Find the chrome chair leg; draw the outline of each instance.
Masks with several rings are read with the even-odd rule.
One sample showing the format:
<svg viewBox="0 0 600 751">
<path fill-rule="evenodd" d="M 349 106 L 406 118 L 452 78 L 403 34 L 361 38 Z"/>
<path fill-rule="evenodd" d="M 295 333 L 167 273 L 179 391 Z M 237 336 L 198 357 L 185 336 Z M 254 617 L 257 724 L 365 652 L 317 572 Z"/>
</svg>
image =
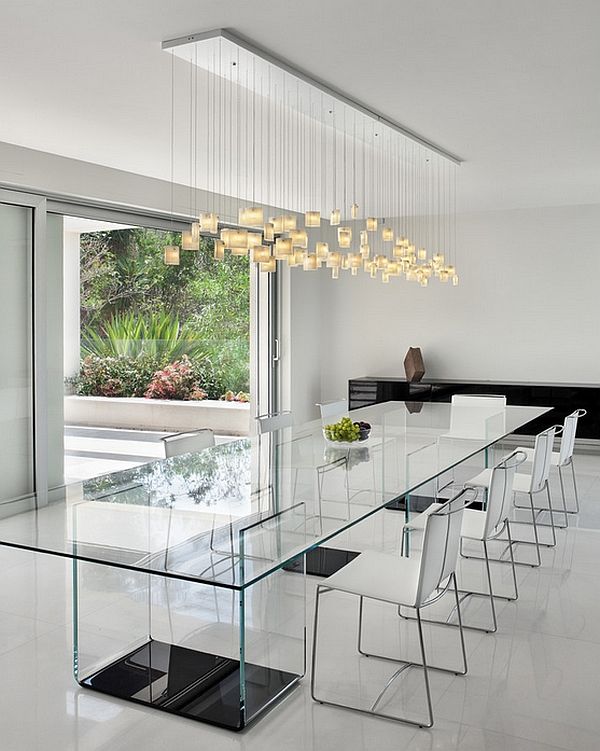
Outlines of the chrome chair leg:
<svg viewBox="0 0 600 751">
<path fill-rule="evenodd" d="M 418 629 L 420 647 L 427 700 L 428 708 L 429 721 L 424 727 L 432 727 L 434 722 L 429 678 L 424 641 L 421 618 L 420 612 L 420 608 L 416 608 L 416 614 Z"/>
<path fill-rule="evenodd" d="M 576 504 L 576 513 L 579 513 L 580 509 L 578 491 L 575 473 L 573 457 L 571 457 L 570 462 L 572 473 L 573 484 Z"/>
<path fill-rule="evenodd" d="M 511 553 L 511 561 L 503 561 L 512 563 L 514 588 L 515 594 L 510 596 L 498 595 L 494 593 L 493 589 L 490 566 L 490 559 L 487 547 L 487 541 L 482 541 L 484 550 L 484 557 L 474 556 L 462 556 L 466 558 L 471 558 L 485 561 L 488 586 L 488 591 L 467 590 L 458 588 L 455 576 L 456 596 L 456 603 L 445 620 L 433 619 L 423 619 L 423 622 L 452 627 L 459 627 L 462 633 L 463 629 L 487 633 L 495 633 L 498 628 L 495 604 L 495 598 L 507 601 L 515 601 L 518 597 L 518 592 L 514 557 L 511 544 L 509 548 Z M 462 623 L 458 602 L 463 602 L 470 596 L 489 598 L 492 618 L 492 627 L 489 628 Z M 400 606 L 398 606 L 398 615 L 405 620 L 415 620 L 411 616 L 404 614 Z M 453 623 L 449 621 L 455 610 L 461 623 Z"/>
<path fill-rule="evenodd" d="M 457 586 L 455 573 L 451 577 L 455 594 L 459 623 L 462 658 L 462 666 L 460 670 L 429 665 L 426 656 L 420 609 L 416 609 L 421 657 L 421 662 L 407 661 L 392 657 L 365 652 L 362 648 L 362 641 L 364 602 L 364 596 L 359 597 L 359 619 L 357 645 L 357 651 L 363 656 L 397 663 L 401 663 L 401 667 L 393 673 L 382 690 L 368 709 L 345 704 L 317 697 L 316 682 L 319 613 L 321 595 L 331 589 L 317 584 L 312 649 L 310 690 L 312 699 L 320 704 L 356 711 L 373 716 L 381 717 L 423 728 L 431 728 L 434 722 L 432 702 L 429 678 L 429 670 L 435 670 L 456 675 L 465 675 L 467 671 L 467 659 Z M 428 715 L 427 720 L 417 720 L 393 715 L 381 712 L 376 709 L 386 691 L 399 676 L 406 670 L 414 667 L 419 667 L 423 669 L 426 693 Z"/>
</svg>

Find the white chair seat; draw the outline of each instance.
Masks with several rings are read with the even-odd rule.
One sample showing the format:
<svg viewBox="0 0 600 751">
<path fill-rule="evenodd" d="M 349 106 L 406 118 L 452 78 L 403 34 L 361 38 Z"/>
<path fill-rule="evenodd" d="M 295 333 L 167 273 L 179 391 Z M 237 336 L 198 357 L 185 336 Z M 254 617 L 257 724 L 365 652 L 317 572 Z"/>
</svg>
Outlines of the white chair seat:
<svg viewBox="0 0 600 751">
<path fill-rule="evenodd" d="M 489 486 L 492 474 L 492 469 L 485 469 L 474 477 L 468 480 L 465 484 L 466 486 L 488 488 Z M 531 485 L 531 475 L 522 473 L 516 473 L 514 477 L 513 490 L 514 492 L 529 493 Z"/>
<path fill-rule="evenodd" d="M 323 586 L 356 595 L 409 606 L 415 606 L 419 576 L 420 558 L 409 558 L 373 551 L 365 551 L 348 564 L 323 581 Z"/>
<path fill-rule="evenodd" d="M 514 479 L 513 488 L 514 492 L 529 493 L 531 488 L 532 478 L 530 474 L 520 473 L 516 473 Z"/>
<path fill-rule="evenodd" d="M 485 539 L 485 534 L 486 512 L 474 509 L 466 508 L 463 514 L 463 519 L 461 531 L 461 537 L 480 541 Z"/>
<path fill-rule="evenodd" d="M 471 478 L 465 482 L 465 486 L 480 488 L 487 488 L 489 487 L 492 475 L 492 469 L 485 469 L 477 475 Z"/>
<path fill-rule="evenodd" d="M 410 530 L 424 530 L 428 517 L 435 511 L 442 507 L 441 503 L 434 502 L 425 510 L 414 517 L 404 524 L 404 528 Z"/>
<path fill-rule="evenodd" d="M 525 453 L 527 458 L 526 459 L 527 462 L 532 462 L 534 454 L 534 449 L 525 447 L 518 447 L 517 450 Z M 554 450 L 551 455 L 551 466 L 558 466 L 560 461 L 560 453 Z"/>
</svg>

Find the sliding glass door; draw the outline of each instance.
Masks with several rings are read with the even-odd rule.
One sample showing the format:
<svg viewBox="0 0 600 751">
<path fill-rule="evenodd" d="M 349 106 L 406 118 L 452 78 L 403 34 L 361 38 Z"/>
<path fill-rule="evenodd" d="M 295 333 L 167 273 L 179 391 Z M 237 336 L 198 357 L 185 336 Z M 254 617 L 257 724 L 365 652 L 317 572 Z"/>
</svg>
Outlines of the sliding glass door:
<svg viewBox="0 0 600 751">
<path fill-rule="evenodd" d="M 35 486 L 33 343 L 33 259 L 34 211 L 33 207 L 1 202 L 3 191 L 0 191 L 0 343 L 0 433 L 2 437 L 2 449 L 0 453 L 0 500 L 19 496 L 32 491 Z M 16 197 L 8 193 L 4 198 Z"/>
</svg>

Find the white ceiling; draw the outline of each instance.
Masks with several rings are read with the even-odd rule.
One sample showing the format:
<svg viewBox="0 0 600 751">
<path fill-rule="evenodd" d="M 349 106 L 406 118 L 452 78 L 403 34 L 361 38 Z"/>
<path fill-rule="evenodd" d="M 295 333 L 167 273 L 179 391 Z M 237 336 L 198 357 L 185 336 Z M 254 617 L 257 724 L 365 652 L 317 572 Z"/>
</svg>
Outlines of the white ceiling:
<svg viewBox="0 0 600 751">
<path fill-rule="evenodd" d="M 600 2 L 596 0 L 370 0 L 169 0 L 0 0 L 0 140 L 162 178 L 169 178 L 170 56 L 159 48 L 162 40 L 217 27 L 228 27 L 466 159 L 460 177 L 463 208 L 488 209 L 600 202 Z"/>
</svg>

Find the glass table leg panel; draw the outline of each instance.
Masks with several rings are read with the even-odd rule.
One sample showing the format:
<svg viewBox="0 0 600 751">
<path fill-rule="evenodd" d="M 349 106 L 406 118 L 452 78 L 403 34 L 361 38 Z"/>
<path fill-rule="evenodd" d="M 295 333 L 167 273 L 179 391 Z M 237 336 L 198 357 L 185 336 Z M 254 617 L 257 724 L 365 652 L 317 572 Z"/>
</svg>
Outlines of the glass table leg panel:
<svg viewBox="0 0 600 751">
<path fill-rule="evenodd" d="M 297 683 L 304 671 L 304 641 L 306 594 L 304 578 L 278 571 L 244 592 L 82 562 L 74 564 L 74 594 L 75 634 L 74 653 L 75 677 L 81 686 L 150 707 L 234 730 L 240 730 Z"/>
</svg>

